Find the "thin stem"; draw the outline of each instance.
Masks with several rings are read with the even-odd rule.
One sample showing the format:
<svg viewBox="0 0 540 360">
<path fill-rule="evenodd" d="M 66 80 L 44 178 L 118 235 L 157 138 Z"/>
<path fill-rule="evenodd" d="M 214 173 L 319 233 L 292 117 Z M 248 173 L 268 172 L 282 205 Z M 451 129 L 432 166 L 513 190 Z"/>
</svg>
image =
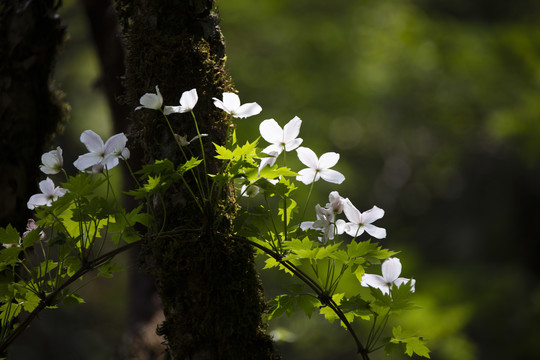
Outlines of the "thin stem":
<svg viewBox="0 0 540 360">
<path fill-rule="evenodd" d="M 231 236 L 235 239 L 246 242 L 260 249 L 272 257 L 310 287 L 317 295 L 322 304 L 331 308 L 343 323 L 353 338 L 357 346 L 358 353 L 361 354 L 363 360 L 369 360 L 368 352 L 358 338 L 352 326 L 342 311 L 332 298 L 328 296 L 320 286 L 310 277 L 294 265 L 288 261 L 284 260 L 282 256 L 267 248 L 259 244 L 253 242 L 248 239 L 236 236 Z"/>
<path fill-rule="evenodd" d="M 197 121 L 195 115 L 192 110 L 190 112 L 194 120 L 194 122 L 196 130 L 199 140 L 203 161 L 205 176 L 204 174 L 206 184 L 206 188 L 209 189 L 208 177 L 206 160 L 205 159 L 205 153 L 203 144 L 201 134 L 199 130 Z M 211 194 L 209 194 L 210 198 Z"/>
</svg>

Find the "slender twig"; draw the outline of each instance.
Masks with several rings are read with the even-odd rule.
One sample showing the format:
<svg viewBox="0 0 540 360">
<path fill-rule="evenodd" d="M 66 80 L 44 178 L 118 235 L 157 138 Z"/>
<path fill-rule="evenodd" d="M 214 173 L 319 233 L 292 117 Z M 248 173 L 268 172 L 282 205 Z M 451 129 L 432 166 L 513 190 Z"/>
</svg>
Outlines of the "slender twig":
<svg viewBox="0 0 540 360">
<path fill-rule="evenodd" d="M 233 235 L 232 238 L 246 242 L 258 248 L 273 258 L 300 279 L 314 291 L 323 305 L 330 307 L 336 314 L 346 327 L 353 338 L 357 346 L 357 352 L 361 355 L 363 360 L 369 360 L 368 352 L 358 338 L 355 331 L 343 312 L 331 297 L 327 295 L 322 287 L 301 270 L 289 261 L 283 259 L 283 256 L 262 245 L 245 238 Z"/>
<path fill-rule="evenodd" d="M 93 260 L 83 263 L 83 266 L 62 284 L 56 289 L 47 295 L 44 295 L 38 305 L 0 345 L 0 353 L 4 353 L 5 351 L 17 337 L 21 335 L 22 333 L 38 315 L 42 310 L 54 303 L 54 299 L 59 293 L 81 277 L 117 255 L 129 249 L 142 243 L 144 239 L 141 239 L 111 251 Z"/>
</svg>

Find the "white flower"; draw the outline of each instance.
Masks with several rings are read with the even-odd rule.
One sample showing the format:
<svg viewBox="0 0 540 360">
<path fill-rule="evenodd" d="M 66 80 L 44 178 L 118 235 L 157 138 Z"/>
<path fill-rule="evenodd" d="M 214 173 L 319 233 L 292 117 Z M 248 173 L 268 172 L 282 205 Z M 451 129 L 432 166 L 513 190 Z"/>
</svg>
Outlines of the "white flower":
<svg viewBox="0 0 540 360">
<path fill-rule="evenodd" d="M 48 174 L 56 174 L 62 170 L 63 164 L 62 149 L 58 146 L 57 149 L 43 154 L 41 158 L 42 165 L 40 165 L 40 169 L 43 173 Z"/>
<path fill-rule="evenodd" d="M 160 110 L 163 104 L 163 98 L 161 94 L 157 85 L 156 86 L 156 94 L 151 93 L 147 93 L 143 95 L 140 99 L 140 102 L 141 106 L 136 107 L 135 110 L 138 110 L 142 108 L 152 109 L 156 110 Z"/>
<path fill-rule="evenodd" d="M 196 89 L 194 89 L 187 91 L 183 92 L 179 101 L 180 106 L 164 106 L 164 115 L 168 115 L 172 113 L 182 113 L 191 112 L 195 106 L 198 100 L 198 97 Z"/>
<path fill-rule="evenodd" d="M 192 142 L 200 138 L 199 137 L 198 135 L 197 135 L 191 139 L 192 140 L 187 141 L 187 135 L 181 136 L 177 134 L 175 134 L 176 139 L 177 139 L 181 146 L 187 146 Z M 201 138 L 204 137 L 208 136 L 208 134 L 201 134 L 200 136 Z"/>
<path fill-rule="evenodd" d="M 52 202 L 56 200 L 67 192 L 67 190 L 60 187 L 55 187 L 54 183 L 51 179 L 47 177 L 47 179 L 40 182 L 39 187 L 42 192 L 43 193 L 32 195 L 27 203 L 27 207 L 31 210 L 38 206 L 51 206 Z"/>
<path fill-rule="evenodd" d="M 297 137 L 299 133 L 302 121 L 299 117 L 296 116 L 288 122 L 282 129 L 274 119 L 269 119 L 262 121 L 259 127 L 261 136 L 268 142 L 271 144 L 262 151 L 268 154 L 273 151 L 276 151 L 279 155 L 283 150 L 287 151 L 291 151 L 299 147 L 303 140 L 303 139 Z"/>
<path fill-rule="evenodd" d="M 415 292 L 415 279 L 410 279 L 399 277 L 402 269 L 402 266 L 398 258 L 387 258 L 382 265 L 382 276 L 373 274 L 364 274 L 361 279 L 361 286 L 367 287 L 368 286 L 380 289 L 385 294 L 389 294 L 392 286 L 394 284 L 399 287 L 401 284 L 411 282 L 411 292 Z"/>
<path fill-rule="evenodd" d="M 253 184 L 252 185 L 248 185 L 244 184 L 241 189 L 240 192 L 242 196 L 247 197 L 253 197 L 257 195 L 260 191 L 260 188 L 257 186 Z"/>
<path fill-rule="evenodd" d="M 346 199 L 340 196 L 338 192 L 336 191 L 332 191 L 329 195 L 329 203 L 326 204 L 326 208 L 331 208 L 333 212 L 337 214 L 341 214 L 343 211 L 344 204 Z"/>
<path fill-rule="evenodd" d="M 130 155 L 129 149 L 126 148 L 127 137 L 122 133 L 117 134 L 112 136 L 104 143 L 100 136 L 91 130 L 86 130 L 81 135 L 80 140 L 90 152 L 77 157 L 79 158 L 74 163 L 74 165 L 78 170 L 83 171 L 91 167 L 93 173 L 101 172 L 102 168 L 110 169 L 114 168 L 119 162 L 119 158 L 126 160 Z"/>
<path fill-rule="evenodd" d="M 234 117 L 239 118 L 246 118 L 260 113 L 262 109 L 256 102 L 248 103 L 241 105 L 239 97 L 237 94 L 229 92 L 223 92 L 223 101 L 220 100 L 214 97 L 214 105 L 218 108 L 223 110 Z"/>
<path fill-rule="evenodd" d="M 337 223 L 335 223 L 335 214 L 332 209 L 324 208 L 317 204 L 315 208 L 316 212 L 317 220 L 313 222 L 303 222 L 299 225 L 303 231 L 309 228 L 322 231 L 323 236 L 318 239 L 324 242 L 334 239 L 335 233 L 339 234 L 343 233 L 342 227 Z"/>
<path fill-rule="evenodd" d="M 344 231 L 349 235 L 355 237 L 361 235 L 364 231 L 376 238 L 381 239 L 386 237 L 386 230 L 378 227 L 372 224 L 375 221 L 383 217 L 385 211 L 375 206 L 373 208 L 362 213 L 353 205 L 349 199 L 345 199 L 343 205 L 343 210 L 349 222 L 345 226 Z"/>
<path fill-rule="evenodd" d="M 319 178 L 332 183 L 341 184 L 345 179 L 344 175 L 334 170 L 329 169 L 332 167 L 339 161 L 339 154 L 332 152 L 324 153 L 319 159 L 311 149 L 304 147 L 300 147 L 296 149 L 300 161 L 308 167 L 308 168 L 300 170 L 296 179 L 307 185 L 319 180 Z"/>
</svg>

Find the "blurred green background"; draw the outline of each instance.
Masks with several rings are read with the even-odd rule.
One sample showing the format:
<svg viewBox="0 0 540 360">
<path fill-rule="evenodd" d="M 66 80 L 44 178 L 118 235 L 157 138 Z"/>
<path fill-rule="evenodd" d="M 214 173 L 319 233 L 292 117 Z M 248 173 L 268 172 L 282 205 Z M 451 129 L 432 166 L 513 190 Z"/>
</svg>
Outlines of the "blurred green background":
<svg viewBox="0 0 540 360">
<path fill-rule="evenodd" d="M 403 327 L 416 330 L 427 339 L 434 359 L 531 359 L 540 357 L 540 267 L 538 259 L 540 224 L 540 2 L 532 0 L 518 2 L 477 0 L 260 0 L 254 1 L 230 0 L 219 3 L 230 71 L 243 102 L 258 101 L 264 112 L 256 118 L 239 120 L 238 135 L 244 141 L 258 136 L 258 124 L 265 118 L 275 118 L 282 126 L 296 115 L 303 119 L 301 138 L 318 154 L 334 150 L 342 155 L 337 167 L 348 179 L 340 186 L 318 182 L 312 203 L 326 203 L 329 191 L 337 190 L 363 211 L 377 205 L 387 212 L 376 224 L 388 230 L 388 237 L 380 242 L 384 247 L 402 251 L 403 276 L 417 279 L 415 300 L 423 309 L 402 316 Z M 45 353 L 49 359 L 110 359 L 122 335 L 127 301 L 125 275 L 110 280 L 101 280 L 82 291 L 88 304 L 67 309 L 50 311 L 14 346 L 13 359 L 34 359 Z M 56 78 L 72 106 L 71 121 L 63 139 L 66 156 L 85 150 L 76 142 L 81 131 L 90 127 L 102 135 L 110 135 L 109 115 L 103 96 L 94 88 L 100 72 L 79 2 L 66 0 L 61 13 L 71 36 L 57 65 Z M 307 321 L 302 313 L 269 323 L 285 359 L 356 359 L 352 338 L 337 324 L 329 324 L 318 315 Z M 288 278 L 265 269 L 261 275 L 267 297 L 274 296 Z M 39 339 L 50 345 L 28 346 Z M 58 350 L 51 342 L 58 337 L 62 344 Z M 50 319 L 59 325 L 51 333 Z M 372 358 L 386 358 L 382 351 Z"/>
</svg>

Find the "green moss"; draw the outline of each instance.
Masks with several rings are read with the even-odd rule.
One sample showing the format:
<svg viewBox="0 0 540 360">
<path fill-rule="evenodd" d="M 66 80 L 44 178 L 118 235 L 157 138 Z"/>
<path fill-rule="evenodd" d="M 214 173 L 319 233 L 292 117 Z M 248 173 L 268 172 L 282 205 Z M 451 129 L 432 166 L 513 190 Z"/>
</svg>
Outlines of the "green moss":
<svg viewBox="0 0 540 360">
<path fill-rule="evenodd" d="M 204 205 L 205 213 L 201 214 L 181 183 L 164 195 L 167 212 L 166 231 L 178 231 L 176 236 L 154 238 L 148 242 L 143 254 L 144 267 L 154 276 L 162 301 L 166 320 L 159 328 L 159 333 L 165 336 L 173 358 L 228 359 L 276 359 L 271 339 L 265 333 L 261 317 L 265 304 L 261 293 L 259 280 L 253 264 L 253 250 L 248 244 L 230 240 L 232 214 L 223 210 L 233 208 L 234 192 L 228 189 L 216 195 L 216 202 Z M 124 26 L 127 50 L 125 85 L 128 91 L 124 100 L 134 107 L 142 94 L 153 91 L 158 84 L 166 104 L 176 104 L 182 92 L 196 87 L 200 98 L 195 110 L 200 130 L 209 134 L 210 141 L 223 145 L 229 135 L 230 124 L 225 114 L 213 105 L 212 97 L 233 89 L 231 78 L 225 68 L 224 44 L 219 28 L 215 26 L 217 18 L 205 5 L 213 5 L 211 1 L 190 2 L 193 6 L 177 1 L 135 1 L 132 6 L 120 1 L 118 5 Z M 143 162 L 150 163 L 157 159 L 167 158 L 177 164 L 183 160 L 159 112 L 145 110 L 133 113 L 131 137 L 144 155 Z M 190 114 L 181 114 L 170 117 L 175 133 L 190 136 L 196 133 Z M 221 165 L 214 157 L 213 149 L 208 146 L 206 154 L 208 173 L 216 173 Z M 186 181 L 194 187 L 193 179 L 186 175 Z M 159 218 L 160 207 L 154 209 Z"/>
</svg>

